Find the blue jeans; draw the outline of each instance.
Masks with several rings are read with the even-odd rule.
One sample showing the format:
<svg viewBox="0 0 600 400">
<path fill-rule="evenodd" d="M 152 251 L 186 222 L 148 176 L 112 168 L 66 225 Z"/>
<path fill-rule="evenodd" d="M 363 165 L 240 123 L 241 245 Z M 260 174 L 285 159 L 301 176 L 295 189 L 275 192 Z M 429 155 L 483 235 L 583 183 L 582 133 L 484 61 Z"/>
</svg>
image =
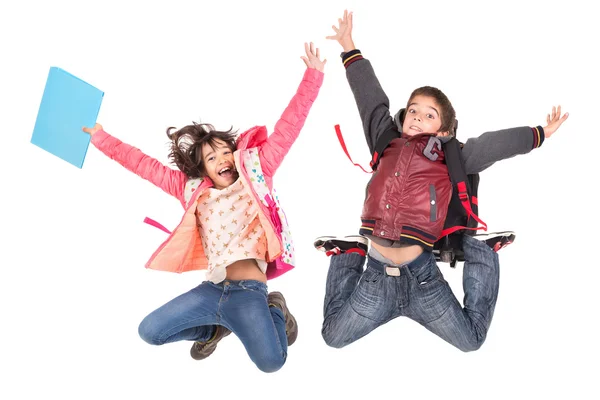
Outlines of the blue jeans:
<svg viewBox="0 0 600 400">
<path fill-rule="evenodd" d="M 144 318 L 139 327 L 139 334 L 143 340 L 150 344 L 159 345 L 183 340 L 204 342 L 211 338 L 215 331 L 217 325 L 222 325 L 234 333 L 241 341 L 251 359 L 262 372 L 275 372 L 284 365 L 287 355 L 287 340 L 284 315 L 278 307 L 268 307 L 267 296 L 267 285 L 257 280 L 244 280 L 238 281 L 226 280 L 218 284 L 206 281 L 190 291 L 179 296 L 157 309 Z"/>
<path fill-rule="evenodd" d="M 355 253 L 332 256 L 328 273 L 324 309 L 323 338 L 328 345 L 338 348 L 348 345 L 396 317 L 403 316 L 413 319 L 438 336 L 464 352 L 477 350 L 485 340 L 493 315 L 499 289 L 499 264 L 497 254 L 483 242 L 466 235 L 463 240 L 465 259 L 463 275 L 464 304 L 463 308 L 444 279 L 431 253 L 425 252 L 416 259 L 400 267 L 398 276 L 386 275 L 386 265 L 368 256 L 367 268 L 363 271 L 365 257 Z"/>
</svg>

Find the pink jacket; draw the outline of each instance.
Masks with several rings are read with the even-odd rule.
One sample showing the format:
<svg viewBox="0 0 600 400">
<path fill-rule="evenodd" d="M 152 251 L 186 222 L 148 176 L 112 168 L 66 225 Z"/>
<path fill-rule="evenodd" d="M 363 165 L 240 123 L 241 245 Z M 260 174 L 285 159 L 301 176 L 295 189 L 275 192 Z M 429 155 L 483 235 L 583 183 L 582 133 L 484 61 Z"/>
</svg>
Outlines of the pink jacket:
<svg viewBox="0 0 600 400">
<path fill-rule="evenodd" d="M 99 131 L 92 136 L 91 142 L 102 152 L 136 174 L 149 181 L 178 199 L 185 210 L 181 221 L 154 253 L 146 264 L 146 268 L 180 273 L 185 271 L 207 269 L 207 262 L 195 217 L 196 202 L 205 190 L 213 185 L 209 178 L 189 180 L 183 172 L 168 167 L 134 147 L 124 143 L 103 131 Z M 247 187 L 253 187 L 254 179 L 249 176 L 252 172 L 244 161 L 257 152 L 264 182 L 271 193 L 273 176 L 302 129 L 309 111 L 317 96 L 325 74 L 309 67 L 305 73 L 296 93 L 276 124 L 272 134 L 268 135 L 265 126 L 256 126 L 241 134 L 237 140 L 237 150 L 234 154 L 236 168 Z M 250 190 L 260 206 L 259 217 L 266 232 L 269 265 L 267 271 L 267 279 L 274 278 L 290 270 L 294 266 L 280 260 L 290 258 L 289 250 L 282 241 L 282 226 L 277 217 L 279 209 L 268 196 L 266 203 L 254 188 Z"/>
</svg>

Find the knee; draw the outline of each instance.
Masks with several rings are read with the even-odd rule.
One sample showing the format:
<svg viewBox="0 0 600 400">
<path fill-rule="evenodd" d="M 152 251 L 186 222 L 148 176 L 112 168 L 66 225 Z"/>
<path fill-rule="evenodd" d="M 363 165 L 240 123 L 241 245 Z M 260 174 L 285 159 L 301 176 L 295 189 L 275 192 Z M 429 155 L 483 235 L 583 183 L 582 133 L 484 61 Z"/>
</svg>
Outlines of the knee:
<svg viewBox="0 0 600 400">
<path fill-rule="evenodd" d="M 350 343 L 350 341 L 345 341 L 343 337 L 333 330 L 329 329 L 324 326 L 321 333 L 324 340 L 327 345 L 331 347 L 339 349 L 344 347 Z"/>
<path fill-rule="evenodd" d="M 475 338 L 472 340 L 468 341 L 464 343 L 457 344 L 456 347 L 460 350 L 466 353 L 475 351 L 479 350 L 485 341 L 485 338 Z"/>
<path fill-rule="evenodd" d="M 276 355 L 274 354 L 270 356 L 264 356 L 259 359 L 255 360 L 255 364 L 262 372 L 269 373 L 275 372 L 282 368 L 285 363 L 286 359 L 286 355 Z"/>
<path fill-rule="evenodd" d="M 152 321 L 150 318 L 146 317 L 140 324 L 138 328 L 138 333 L 142 340 L 149 344 L 154 345 L 160 345 L 164 344 L 164 341 L 160 339 L 159 334 L 156 329 L 156 325 Z"/>
</svg>

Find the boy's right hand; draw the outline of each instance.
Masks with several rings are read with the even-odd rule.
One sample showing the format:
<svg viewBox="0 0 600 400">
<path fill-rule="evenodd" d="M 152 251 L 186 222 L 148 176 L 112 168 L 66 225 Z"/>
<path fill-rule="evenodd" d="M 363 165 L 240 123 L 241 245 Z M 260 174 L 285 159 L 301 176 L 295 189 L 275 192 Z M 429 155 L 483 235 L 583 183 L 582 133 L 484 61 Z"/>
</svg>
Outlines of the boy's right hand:
<svg viewBox="0 0 600 400">
<path fill-rule="evenodd" d="M 553 106 L 551 116 L 549 113 L 547 116 L 547 126 L 543 127 L 544 133 L 545 138 L 550 138 L 568 117 L 570 113 L 565 113 L 561 118 L 561 107 L 559 104 L 558 108 Z"/>
<path fill-rule="evenodd" d="M 343 48 L 344 52 L 348 52 L 355 49 L 355 46 L 352 39 L 352 21 L 353 13 L 346 10 L 345 9 L 343 17 L 338 19 L 339 26 L 337 28 L 334 24 L 332 27 L 336 34 L 331 36 L 327 36 L 326 39 L 337 40 Z"/>
<path fill-rule="evenodd" d="M 91 135 L 89 136 L 92 136 L 98 131 L 103 129 L 102 125 L 96 123 L 94 127 L 92 128 L 83 127 L 82 130 L 87 133 Z"/>
</svg>

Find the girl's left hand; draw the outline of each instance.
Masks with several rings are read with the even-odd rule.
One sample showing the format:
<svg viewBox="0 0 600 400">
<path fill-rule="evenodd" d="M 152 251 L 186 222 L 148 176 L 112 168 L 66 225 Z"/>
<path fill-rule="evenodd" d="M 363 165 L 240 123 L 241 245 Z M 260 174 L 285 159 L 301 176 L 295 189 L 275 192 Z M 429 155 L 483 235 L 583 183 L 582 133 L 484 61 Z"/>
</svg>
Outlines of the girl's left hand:
<svg viewBox="0 0 600 400">
<path fill-rule="evenodd" d="M 312 68 L 316 69 L 321 72 L 323 72 L 327 61 L 325 58 L 322 62 L 320 59 L 320 53 L 318 48 L 315 48 L 313 43 L 311 41 L 310 45 L 307 43 L 305 43 L 305 48 L 306 56 L 300 56 L 305 63 L 308 68 Z"/>
</svg>

